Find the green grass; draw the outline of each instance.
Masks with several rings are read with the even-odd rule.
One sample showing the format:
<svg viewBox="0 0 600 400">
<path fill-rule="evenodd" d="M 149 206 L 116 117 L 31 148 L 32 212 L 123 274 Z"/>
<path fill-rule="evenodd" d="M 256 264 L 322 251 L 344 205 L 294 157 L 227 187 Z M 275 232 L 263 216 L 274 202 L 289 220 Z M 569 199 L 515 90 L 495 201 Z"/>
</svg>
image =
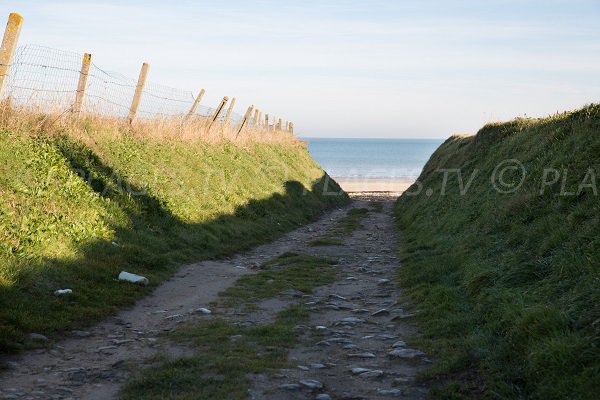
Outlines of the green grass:
<svg viewBox="0 0 600 400">
<path fill-rule="evenodd" d="M 363 227 L 361 222 L 367 215 L 370 209 L 364 208 L 353 208 L 348 211 L 346 216 L 340 219 L 334 228 L 334 232 L 342 234 L 347 234 L 352 232 Z"/>
<path fill-rule="evenodd" d="M 308 321 L 309 313 L 301 306 L 292 306 L 280 312 L 272 323 L 255 327 L 240 327 L 221 319 L 206 321 L 178 330 L 171 338 L 191 345 L 196 352 L 196 356 L 165 362 L 145 370 L 142 375 L 126 383 L 120 398 L 137 400 L 166 399 L 190 400 L 203 399 L 247 399 L 250 385 L 248 373 L 263 373 L 290 366 L 287 360 L 288 349 L 298 342 L 299 332 L 293 328 Z M 234 341 L 229 338 L 240 335 L 239 339 Z"/>
<path fill-rule="evenodd" d="M 600 261 L 600 199 L 590 186 L 581 188 L 590 167 L 596 172 L 596 186 L 600 175 L 600 106 L 592 105 L 578 111 L 540 119 L 518 119 L 507 123 L 486 125 L 475 137 L 454 137 L 448 140 L 432 155 L 419 180 L 424 186 L 419 195 L 415 185 L 397 201 L 396 216 L 401 235 L 401 265 L 399 279 L 415 309 L 423 335 L 417 343 L 429 350 L 437 361 L 425 377 L 442 386 L 433 391 L 437 398 L 550 399 L 593 399 L 600 390 Z M 504 159 L 517 159 L 526 168 L 526 178 L 515 193 L 499 194 L 491 184 L 494 169 Z M 461 169 L 464 187 L 477 169 L 467 193 L 461 196 L 457 172 L 449 174 L 446 192 L 442 195 L 443 169 Z M 561 170 L 561 179 L 541 190 L 544 167 Z M 518 184 L 521 178 L 513 170 L 504 175 L 505 183 Z M 574 194 L 560 196 L 561 187 Z"/>
<path fill-rule="evenodd" d="M 245 148 L 226 143 L 217 145 L 202 142 L 166 141 L 139 138 L 127 133 L 107 132 L 91 127 L 86 136 L 75 139 L 73 135 L 30 135 L 0 130 L 0 326 L 0 352 L 16 351 L 28 346 L 26 335 L 32 331 L 52 336 L 66 330 L 92 323 L 135 301 L 172 274 L 180 264 L 231 254 L 269 240 L 314 219 L 326 209 L 347 203 L 347 196 L 326 196 L 320 183 L 324 174 L 303 146 L 294 144 L 250 144 Z M 150 278 L 151 287 L 145 288 L 114 281 L 121 270 L 137 273 Z M 52 292 L 62 288 L 73 288 L 73 296 L 55 297 Z"/>
<path fill-rule="evenodd" d="M 383 203 L 380 201 L 373 201 L 375 202 L 371 202 L 370 205 L 375 212 L 382 212 L 384 207 Z"/>
<path fill-rule="evenodd" d="M 321 237 L 307 242 L 307 245 L 312 247 L 325 246 L 339 246 L 343 245 L 343 241 L 341 239 L 326 237 Z"/>
<path fill-rule="evenodd" d="M 221 292 L 220 296 L 224 298 L 224 304 L 228 306 L 246 305 L 247 306 L 260 300 L 276 297 L 280 292 L 293 289 L 308 293 L 315 287 L 333 282 L 339 269 L 336 265 L 337 261 L 329 258 L 291 253 L 286 253 L 260 266 L 265 270 L 259 273 L 247 275 L 240 277 L 233 286 Z"/>
</svg>

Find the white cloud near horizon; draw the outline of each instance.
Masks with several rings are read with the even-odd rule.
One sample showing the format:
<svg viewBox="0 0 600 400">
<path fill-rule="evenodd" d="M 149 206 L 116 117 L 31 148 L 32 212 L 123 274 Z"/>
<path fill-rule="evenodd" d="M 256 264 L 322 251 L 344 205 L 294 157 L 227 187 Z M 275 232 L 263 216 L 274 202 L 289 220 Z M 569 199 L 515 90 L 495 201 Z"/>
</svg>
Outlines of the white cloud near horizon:
<svg viewBox="0 0 600 400">
<path fill-rule="evenodd" d="M 485 121 L 511 118 L 520 115 L 539 116 L 600 101 L 600 6 L 597 1 L 537 1 L 497 0 L 483 2 L 465 0 L 385 1 L 307 1 L 300 3 L 284 1 L 171 1 L 28 1 L 4 0 L 0 5 L 0 17 L 16 10 L 26 18 L 20 43 L 32 43 L 93 54 L 96 65 L 134 77 L 142 61 L 151 63 L 150 80 L 195 92 L 201 87 L 207 88 L 206 105 L 214 105 L 224 95 L 237 97 L 238 113 L 249 104 L 294 121 L 301 135 L 320 137 L 446 137 L 454 133 L 474 133 Z"/>
</svg>

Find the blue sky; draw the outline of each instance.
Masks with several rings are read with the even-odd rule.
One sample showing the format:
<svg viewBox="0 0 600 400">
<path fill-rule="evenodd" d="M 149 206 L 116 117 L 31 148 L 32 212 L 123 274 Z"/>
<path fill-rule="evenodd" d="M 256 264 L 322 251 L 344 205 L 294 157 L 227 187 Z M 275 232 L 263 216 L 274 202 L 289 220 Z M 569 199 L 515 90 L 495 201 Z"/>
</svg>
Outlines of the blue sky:
<svg viewBox="0 0 600 400">
<path fill-rule="evenodd" d="M 239 114 L 251 103 L 267 112 L 292 120 L 300 135 L 334 137 L 446 137 L 455 133 L 474 133 L 486 121 L 507 119 L 522 115 L 540 116 L 600 101 L 600 0 L 518 0 L 318 1 L 100 1 L 43 1 L 3 0 L 0 4 L 2 19 L 15 10 L 25 17 L 20 44 L 31 43 L 93 54 L 97 66 L 136 78 L 142 61 L 151 63 L 150 80 L 195 92 L 203 86 L 207 92 L 203 104 L 215 106 L 223 95 L 236 96 Z"/>
</svg>

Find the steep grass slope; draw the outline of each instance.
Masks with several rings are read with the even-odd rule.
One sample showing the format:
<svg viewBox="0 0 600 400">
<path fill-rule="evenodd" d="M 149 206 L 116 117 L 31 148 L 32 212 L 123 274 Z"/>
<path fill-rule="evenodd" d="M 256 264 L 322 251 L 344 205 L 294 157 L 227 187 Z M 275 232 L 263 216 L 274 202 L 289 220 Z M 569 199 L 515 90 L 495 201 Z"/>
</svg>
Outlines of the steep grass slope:
<svg viewBox="0 0 600 400">
<path fill-rule="evenodd" d="M 540 119 L 517 119 L 510 122 L 487 125 L 472 137 L 451 137 L 433 154 L 417 183 L 397 201 L 396 216 L 401 235 L 401 264 L 399 278 L 414 306 L 423 334 L 420 341 L 438 360 L 427 378 L 442 388 L 435 392 L 440 398 L 549 399 L 593 399 L 600 393 L 600 182 L 600 106 L 592 105 L 577 111 Z"/>
<path fill-rule="evenodd" d="M 148 276 L 153 287 L 174 272 L 177 265 L 232 253 L 266 241 L 313 219 L 325 209 L 345 203 L 348 199 L 345 194 L 331 195 L 332 188 L 340 190 L 332 180 L 328 192 L 323 192 L 324 173 L 310 157 L 304 145 L 293 140 L 271 143 L 247 143 L 243 146 L 226 141 L 212 144 L 197 140 L 158 139 L 92 124 L 77 133 L 35 134 L 0 129 L 0 326 L 0 352 L 17 350 L 28 344 L 27 334 L 33 332 L 49 335 L 93 322 L 147 293 L 149 289 L 115 281 L 121 270 Z M 69 287 L 75 293 L 64 297 L 53 296 L 53 291 Z"/>
</svg>

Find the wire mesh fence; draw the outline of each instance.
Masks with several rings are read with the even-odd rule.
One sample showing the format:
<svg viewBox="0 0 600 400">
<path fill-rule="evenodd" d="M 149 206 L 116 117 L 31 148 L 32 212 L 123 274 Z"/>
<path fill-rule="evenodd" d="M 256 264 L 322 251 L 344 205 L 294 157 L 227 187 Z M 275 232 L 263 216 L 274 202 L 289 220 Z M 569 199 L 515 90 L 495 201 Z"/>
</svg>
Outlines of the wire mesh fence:
<svg viewBox="0 0 600 400">
<path fill-rule="evenodd" d="M 2 95 L 2 99 L 9 99 L 12 104 L 19 107 L 30 108 L 44 112 L 66 112 L 73 109 L 81 72 L 83 54 L 59 50 L 37 45 L 26 45 L 17 47 Z M 105 70 L 92 63 L 89 70 L 82 111 L 112 117 L 126 117 L 130 110 L 137 84 L 137 80 L 118 73 Z M 170 87 L 147 80 L 142 93 L 141 101 L 137 110 L 137 118 L 186 118 L 194 103 L 195 97 L 192 92 Z M 203 117 L 213 117 L 216 109 L 199 104 L 194 114 Z M 232 113 L 228 122 L 235 124 L 242 123 L 243 117 L 236 113 Z M 223 108 L 218 117 L 218 121 L 224 121 L 227 109 Z"/>
</svg>

